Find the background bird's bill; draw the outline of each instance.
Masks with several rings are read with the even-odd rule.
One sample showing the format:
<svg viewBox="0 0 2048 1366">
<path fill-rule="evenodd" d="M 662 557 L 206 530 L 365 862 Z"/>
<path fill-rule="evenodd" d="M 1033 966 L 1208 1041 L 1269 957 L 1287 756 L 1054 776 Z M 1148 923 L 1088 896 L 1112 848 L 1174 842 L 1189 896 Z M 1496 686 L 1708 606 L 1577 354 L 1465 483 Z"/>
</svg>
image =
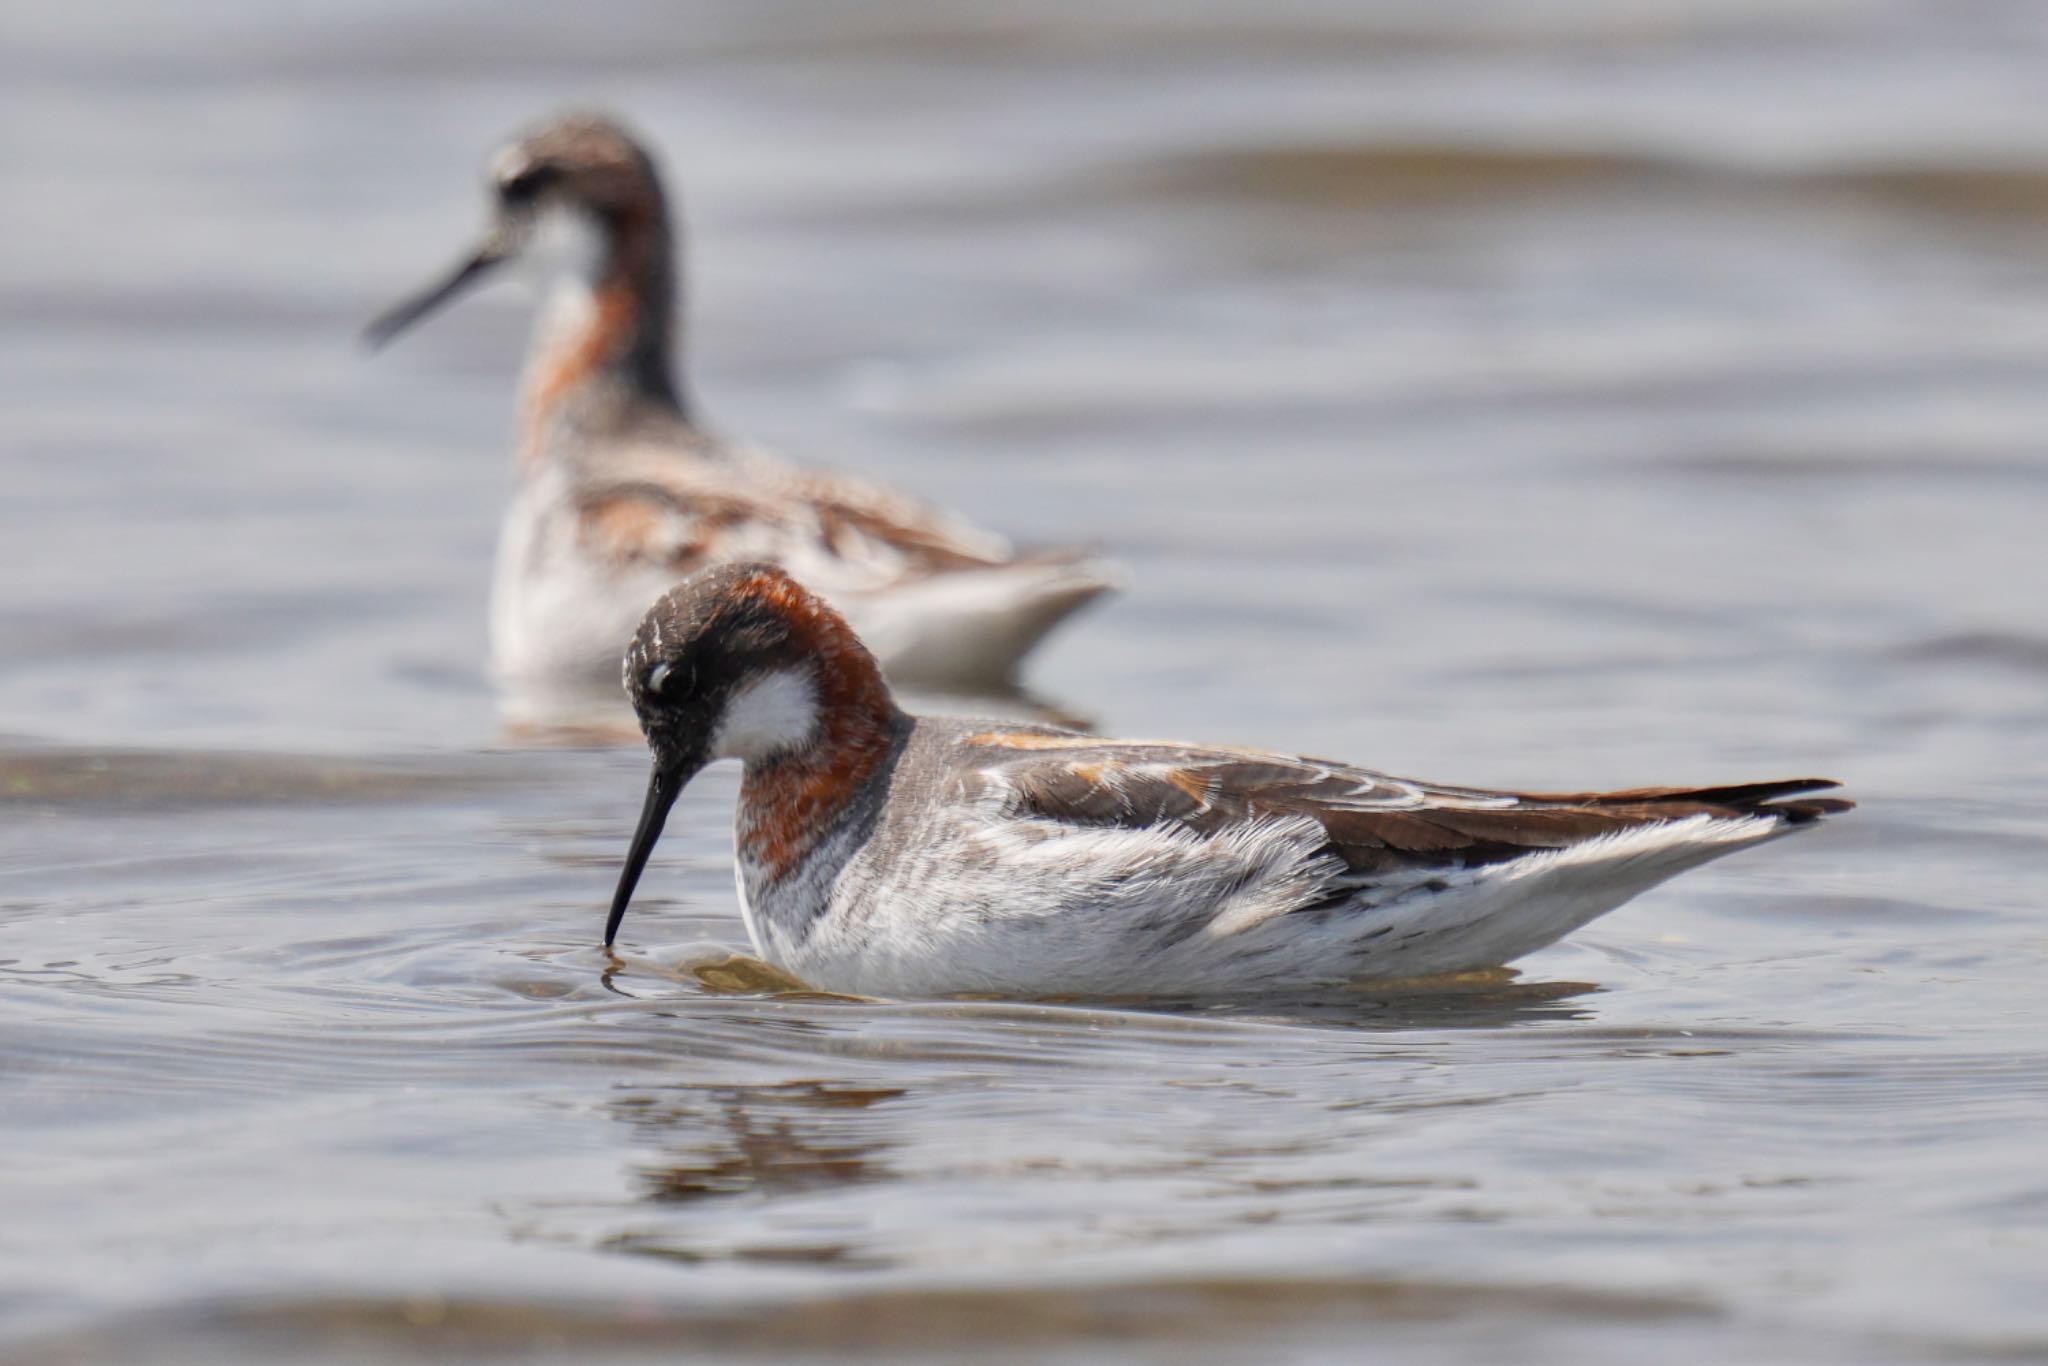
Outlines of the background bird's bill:
<svg viewBox="0 0 2048 1366">
<path fill-rule="evenodd" d="M 396 336 L 461 293 L 509 259 L 514 253 L 504 233 L 492 233 L 472 253 L 437 283 L 397 304 L 378 316 L 363 331 L 364 342 L 373 349 L 380 348 Z"/>
</svg>

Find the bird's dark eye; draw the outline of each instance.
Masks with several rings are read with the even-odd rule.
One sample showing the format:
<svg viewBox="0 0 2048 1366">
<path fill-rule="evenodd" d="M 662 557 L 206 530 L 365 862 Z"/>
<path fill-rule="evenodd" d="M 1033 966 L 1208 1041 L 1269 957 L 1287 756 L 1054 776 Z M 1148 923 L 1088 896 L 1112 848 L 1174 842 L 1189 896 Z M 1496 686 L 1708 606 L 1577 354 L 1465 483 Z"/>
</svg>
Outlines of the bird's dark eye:
<svg viewBox="0 0 2048 1366">
<path fill-rule="evenodd" d="M 532 201 L 542 190 L 560 178 L 560 169 L 544 164 L 529 164 L 499 183 L 498 190 L 501 199 L 508 203 L 524 203 Z"/>
<path fill-rule="evenodd" d="M 679 698 L 686 694 L 694 682 L 694 673 L 687 664 L 680 665 L 673 661 L 664 661 L 654 664 L 643 677 L 643 691 L 648 694 L 668 697 L 672 699 Z"/>
</svg>

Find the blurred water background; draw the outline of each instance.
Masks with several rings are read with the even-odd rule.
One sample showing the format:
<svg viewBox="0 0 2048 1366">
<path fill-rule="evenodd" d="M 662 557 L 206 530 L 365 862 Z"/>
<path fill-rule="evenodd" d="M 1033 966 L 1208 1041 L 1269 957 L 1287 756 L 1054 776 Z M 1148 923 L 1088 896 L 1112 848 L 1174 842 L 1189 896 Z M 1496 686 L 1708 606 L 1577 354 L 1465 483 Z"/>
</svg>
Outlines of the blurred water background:
<svg viewBox="0 0 2048 1366">
<path fill-rule="evenodd" d="M 0 7 L 0 1036 L 0 1355 L 12 1361 L 798 1360 L 1624 1362 L 2006 1360 L 2048 1357 L 2048 930 L 2048 11 L 2002 0 L 1598 0 L 977 7 L 906 3 L 23 4 Z M 572 103 L 618 111 L 662 149 L 691 225 L 689 352 L 705 407 L 723 428 L 910 487 L 1031 542 L 1098 541 L 1129 565 L 1132 587 L 1033 661 L 1039 691 L 1110 730 L 1306 749 L 1453 782 L 1551 788 L 1834 774 L 1865 804 L 1826 831 L 1687 876 L 1502 976 L 1457 991 L 1174 1011 L 790 999 L 674 966 L 743 947 L 727 866 L 731 773 L 692 788 L 644 890 L 624 971 L 596 950 L 602 905 L 641 793 L 642 754 L 503 745 L 482 671 L 483 607 L 528 307 L 500 287 L 371 360 L 354 343 L 362 321 L 452 259 L 480 220 L 482 159 L 522 124 Z"/>
</svg>

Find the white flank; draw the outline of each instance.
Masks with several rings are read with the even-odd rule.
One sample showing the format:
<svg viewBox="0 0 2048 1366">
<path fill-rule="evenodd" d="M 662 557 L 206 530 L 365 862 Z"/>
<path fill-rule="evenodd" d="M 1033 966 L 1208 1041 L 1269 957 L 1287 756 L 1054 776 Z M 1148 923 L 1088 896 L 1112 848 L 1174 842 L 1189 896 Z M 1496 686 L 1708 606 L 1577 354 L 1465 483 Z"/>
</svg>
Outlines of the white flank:
<svg viewBox="0 0 2048 1366">
<path fill-rule="evenodd" d="M 1460 971 L 1507 963 L 1554 942 L 1661 882 L 1738 849 L 1799 829 L 1771 816 L 1719 817 L 1698 815 L 1596 838 L 1558 850 L 1533 854 L 1440 880 L 1448 884 L 1440 893 L 1422 889 L 1386 904 L 1380 912 L 1398 926 L 1384 966 L 1399 975 Z"/>
</svg>

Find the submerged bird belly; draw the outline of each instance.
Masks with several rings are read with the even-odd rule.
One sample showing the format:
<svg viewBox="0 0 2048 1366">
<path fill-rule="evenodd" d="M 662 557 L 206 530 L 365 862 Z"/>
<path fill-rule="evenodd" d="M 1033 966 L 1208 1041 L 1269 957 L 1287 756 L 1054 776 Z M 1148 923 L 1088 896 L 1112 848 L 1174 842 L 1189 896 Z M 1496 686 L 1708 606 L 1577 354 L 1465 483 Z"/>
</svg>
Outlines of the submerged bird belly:
<svg viewBox="0 0 2048 1366">
<path fill-rule="evenodd" d="M 1207 996 L 1281 992 L 1496 967 L 1544 947 L 1676 873 L 1773 834 L 1771 821 L 1696 818 L 1480 867 L 1418 868 L 1365 885 L 1339 879 L 1291 830 L 1275 829 L 1255 848 L 1226 849 L 1208 841 L 1165 841 L 1155 831 L 1080 831 L 1040 840 L 897 836 L 881 851 L 866 850 L 832 874 L 750 910 L 750 928 L 764 957 L 819 988 L 880 996 Z"/>
<path fill-rule="evenodd" d="M 1231 930 L 1232 913 L 1251 905 L 1275 915 L 1312 895 L 1318 876 L 1296 849 L 1275 847 L 1254 867 L 1202 847 L 1141 849 L 1126 835 L 1100 848 L 1109 832 L 1086 832 L 1064 839 L 1013 848 L 989 840 L 969 822 L 954 830 L 888 831 L 825 878 L 813 878 L 801 888 L 759 880 L 743 894 L 755 943 L 762 956 L 820 988 L 883 996 L 1003 995 L 1009 996 L 1202 994 L 1308 983 L 1328 951 L 1315 934 L 1240 936 Z"/>
</svg>

